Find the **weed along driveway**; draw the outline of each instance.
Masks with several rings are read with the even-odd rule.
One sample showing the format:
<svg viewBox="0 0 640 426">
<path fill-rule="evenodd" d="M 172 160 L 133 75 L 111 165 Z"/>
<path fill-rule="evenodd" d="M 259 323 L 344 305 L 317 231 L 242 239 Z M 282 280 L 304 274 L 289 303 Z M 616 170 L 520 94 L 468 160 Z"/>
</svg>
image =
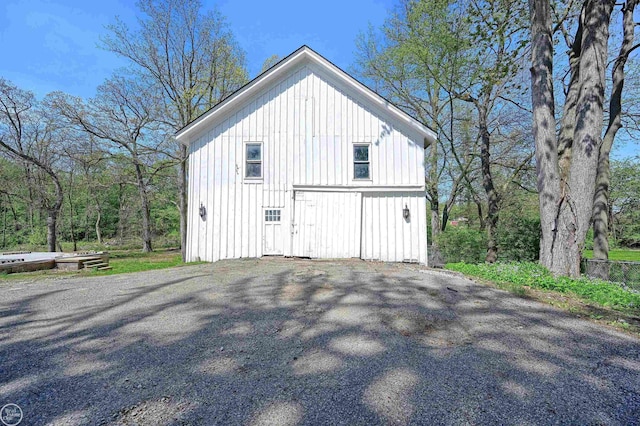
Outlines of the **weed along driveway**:
<svg viewBox="0 0 640 426">
<path fill-rule="evenodd" d="M 355 261 L 336 262 L 283 259 L 251 259 L 102 277 L 47 278 L 36 282 L 2 282 L 0 286 L 0 406 L 11 402 L 22 407 L 25 425 L 77 425 L 94 424 L 149 425 L 203 424 L 293 425 L 302 424 L 588 424 L 627 425 L 640 423 L 640 340 L 540 304 L 445 273 L 421 271 L 416 266 Z"/>
</svg>

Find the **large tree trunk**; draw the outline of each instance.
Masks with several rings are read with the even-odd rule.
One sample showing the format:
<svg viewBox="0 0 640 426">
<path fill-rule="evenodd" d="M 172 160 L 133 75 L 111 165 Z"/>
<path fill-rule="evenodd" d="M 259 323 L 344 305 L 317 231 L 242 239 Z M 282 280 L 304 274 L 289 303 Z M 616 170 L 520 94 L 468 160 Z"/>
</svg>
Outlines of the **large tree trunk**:
<svg viewBox="0 0 640 426">
<path fill-rule="evenodd" d="M 187 197 L 188 189 L 187 175 L 188 155 L 187 147 L 180 143 L 179 154 L 180 156 L 178 180 L 178 206 L 180 218 L 180 231 L 181 251 L 183 263 L 186 259 L 187 229 L 187 212 L 188 210 L 187 205 L 188 201 Z"/>
<path fill-rule="evenodd" d="M 610 181 L 610 153 L 617 131 L 622 127 L 621 116 L 622 107 L 621 106 L 625 75 L 624 68 L 629 54 L 633 46 L 635 25 L 633 17 L 637 0 L 629 0 L 623 7 L 623 41 L 612 71 L 612 91 L 609 106 L 609 123 L 599 152 L 593 210 L 594 249 L 593 254 L 595 259 L 608 259 L 609 247 L 608 239 L 610 224 L 610 203 L 609 199 L 610 193 L 609 189 Z"/>
<path fill-rule="evenodd" d="M 553 264 L 552 249 L 556 235 L 556 208 L 560 197 L 559 190 L 560 185 L 558 163 L 553 78 L 553 53 L 552 22 L 549 0 L 529 0 L 532 29 L 532 61 L 531 74 L 533 117 L 533 135 L 535 143 L 535 149 L 537 180 L 541 226 L 540 255 L 540 263 L 551 270 Z"/>
<path fill-rule="evenodd" d="M 609 33 L 609 24 L 614 2 L 610 0 L 586 0 L 583 12 L 583 30 L 580 63 L 580 91 L 576 108 L 576 121 L 569 179 L 570 198 L 565 199 L 567 208 L 563 208 L 564 227 L 566 225 L 564 246 L 568 256 L 566 265 L 558 265 L 554 272 L 572 276 L 579 276 L 581 255 L 586 235 L 591 223 L 599 150 L 602 142 L 601 137 L 603 121 L 603 109 Z M 564 250 L 560 245 L 556 250 Z"/>
<path fill-rule="evenodd" d="M 143 241 L 142 252 L 152 252 L 151 229 L 150 210 L 148 196 L 145 182 L 144 181 L 142 167 L 138 162 L 135 165 L 137 183 L 141 204 L 142 226 L 142 243 Z"/>
<path fill-rule="evenodd" d="M 488 112 L 485 106 L 478 106 L 479 124 L 479 128 L 481 140 L 481 166 L 483 181 L 483 186 L 487 195 L 488 209 L 486 225 L 487 235 L 487 247 L 486 262 L 493 263 L 497 261 L 497 255 L 498 251 L 497 242 L 497 227 L 499 216 L 499 206 L 500 198 L 493 181 L 491 169 L 490 150 L 490 135 L 487 122 L 488 116 Z"/>
<path fill-rule="evenodd" d="M 562 129 L 574 127 L 566 184 L 562 181 L 560 171 L 566 167 L 559 164 L 557 141 L 555 134 L 554 102 L 552 81 L 553 51 L 550 6 L 548 0 L 530 0 L 532 31 L 532 95 L 534 119 L 534 127 L 542 233 L 540 256 L 542 264 L 556 274 L 575 276 L 580 275 L 580 258 L 588 228 L 591 220 L 598 154 L 601 144 L 600 134 L 602 127 L 606 61 L 607 57 L 608 27 L 614 2 L 609 0 L 585 0 L 581 16 L 581 31 L 579 57 L 579 78 L 572 79 L 572 85 L 579 83 L 578 96 L 575 108 L 575 126 L 570 122 L 574 119 L 571 114 L 564 118 Z"/>
</svg>

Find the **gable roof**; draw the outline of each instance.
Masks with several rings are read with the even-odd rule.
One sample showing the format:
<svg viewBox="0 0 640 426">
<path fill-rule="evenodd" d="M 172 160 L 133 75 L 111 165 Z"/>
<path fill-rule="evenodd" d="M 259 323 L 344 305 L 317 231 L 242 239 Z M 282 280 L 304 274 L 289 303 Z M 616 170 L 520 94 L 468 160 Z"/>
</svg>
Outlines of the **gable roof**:
<svg viewBox="0 0 640 426">
<path fill-rule="evenodd" d="M 175 135 L 176 139 L 183 144 L 189 144 L 191 135 L 213 122 L 221 115 L 270 84 L 299 64 L 306 61 L 316 64 L 324 70 L 377 106 L 385 111 L 392 117 L 403 123 L 426 139 L 425 146 L 436 141 L 437 136 L 435 132 L 381 96 L 325 58 L 307 46 L 304 45 L 265 71 L 181 129 Z"/>
</svg>

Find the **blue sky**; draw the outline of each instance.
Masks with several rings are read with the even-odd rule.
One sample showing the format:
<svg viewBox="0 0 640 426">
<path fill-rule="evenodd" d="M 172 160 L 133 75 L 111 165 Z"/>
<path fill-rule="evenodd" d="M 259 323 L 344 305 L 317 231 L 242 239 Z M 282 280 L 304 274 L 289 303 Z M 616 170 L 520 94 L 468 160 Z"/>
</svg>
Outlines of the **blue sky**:
<svg viewBox="0 0 640 426">
<path fill-rule="evenodd" d="M 105 27 L 118 15 L 126 22 L 135 25 L 136 6 L 134 0 L 110 0 L 98 1 L 76 0 L 1 0 L 0 8 L 0 75 L 22 88 L 32 90 L 40 97 L 51 91 L 58 90 L 84 97 L 93 96 L 96 87 L 116 69 L 126 64 L 110 53 L 97 48 L 100 36 L 106 33 Z M 274 54 L 285 56 L 305 43 L 342 68 L 347 68 L 352 64 L 356 38 L 359 32 L 366 30 L 369 24 L 380 26 L 396 0 L 327 0 L 311 2 L 288 0 L 257 1 L 227 0 L 211 1 L 203 0 L 205 9 L 217 7 L 226 18 L 238 41 L 247 54 L 247 63 L 251 78 L 259 72 L 264 60 Z"/>
<path fill-rule="evenodd" d="M 111 53 L 97 48 L 100 37 L 106 33 L 105 26 L 119 16 L 130 25 L 135 26 L 136 0 L 0 0 L 0 75 L 22 88 L 34 91 L 39 98 L 54 90 L 60 90 L 80 97 L 92 97 L 97 86 L 126 63 Z M 305 43 L 342 68 L 347 69 L 353 64 L 356 35 L 366 30 L 369 24 L 379 28 L 398 0 L 323 0 L 319 1 L 281 0 L 258 1 L 236 0 L 203 0 L 205 10 L 217 7 L 226 18 L 241 47 L 245 50 L 250 77 L 257 75 L 265 59 L 274 54 L 284 57 Z M 621 157 L 636 154 L 637 145 L 622 137 L 616 144 L 614 155 Z"/>
</svg>

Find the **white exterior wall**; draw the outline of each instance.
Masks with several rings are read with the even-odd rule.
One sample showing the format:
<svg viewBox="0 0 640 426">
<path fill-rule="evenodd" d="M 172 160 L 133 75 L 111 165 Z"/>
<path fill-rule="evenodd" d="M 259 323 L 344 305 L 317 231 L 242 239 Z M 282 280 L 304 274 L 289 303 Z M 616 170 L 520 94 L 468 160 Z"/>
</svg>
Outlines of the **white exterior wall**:
<svg viewBox="0 0 640 426">
<path fill-rule="evenodd" d="M 427 263 L 426 219 L 426 205 L 424 196 L 413 193 L 389 193 L 377 192 L 363 194 L 362 252 L 361 257 L 367 260 L 376 260 L 398 262 L 412 262 Z M 409 219 L 405 219 L 402 214 L 404 207 L 409 209 L 410 215 Z"/>
<path fill-rule="evenodd" d="M 292 233 L 292 255 L 296 256 L 318 258 L 347 258 L 360 257 L 361 252 L 362 194 L 358 192 L 304 191 L 295 191 L 294 213 L 295 217 Z"/>
<path fill-rule="evenodd" d="M 403 252 L 399 250 L 399 237 L 381 234 L 361 237 L 357 249 L 351 242 L 349 247 L 323 245 L 321 257 L 359 257 L 384 260 L 417 260 L 426 263 L 426 211 L 424 195 L 424 157 L 423 140 L 418 134 L 391 123 L 384 111 L 349 94 L 351 92 L 319 67 L 309 64 L 293 70 L 277 82 L 225 116 L 191 139 L 189 165 L 189 213 L 187 247 L 187 260 L 215 261 L 219 259 L 262 256 L 264 208 L 282 208 L 283 251 L 286 256 L 294 254 L 295 239 L 290 236 L 294 209 L 294 192 L 315 191 L 319 189 L 324 193 L 354 191 L 360 203 L 357 219 L 369 229 L 376 223 L 385 223 L 403 231 Z M 388 204 L 387 210 L 396 209 L 399 198 L 386 196 L 386 191 L 402 191 L 402 203 L 410 201 L 412 217 L 410 236 L 416 240 L 408 244 L 404 226 L 400 226 L 395 219 L 401 219 L 401 210 L 384 220 L 365 209 L 368 202 Z M 245 142 L 263 142 L 263 180 L 251 181 L 244 178 L 244 146 Z M 353 180 L 353 143 L 370 143 L 370 181 Z M 201 204 L 207 209 L 206 221 L 199 217 L 199 208 Z M 340 219 L 335 214 L 330 220 Z M 384 241 L 392 241 L 388 247 Z"/>
</svg>

